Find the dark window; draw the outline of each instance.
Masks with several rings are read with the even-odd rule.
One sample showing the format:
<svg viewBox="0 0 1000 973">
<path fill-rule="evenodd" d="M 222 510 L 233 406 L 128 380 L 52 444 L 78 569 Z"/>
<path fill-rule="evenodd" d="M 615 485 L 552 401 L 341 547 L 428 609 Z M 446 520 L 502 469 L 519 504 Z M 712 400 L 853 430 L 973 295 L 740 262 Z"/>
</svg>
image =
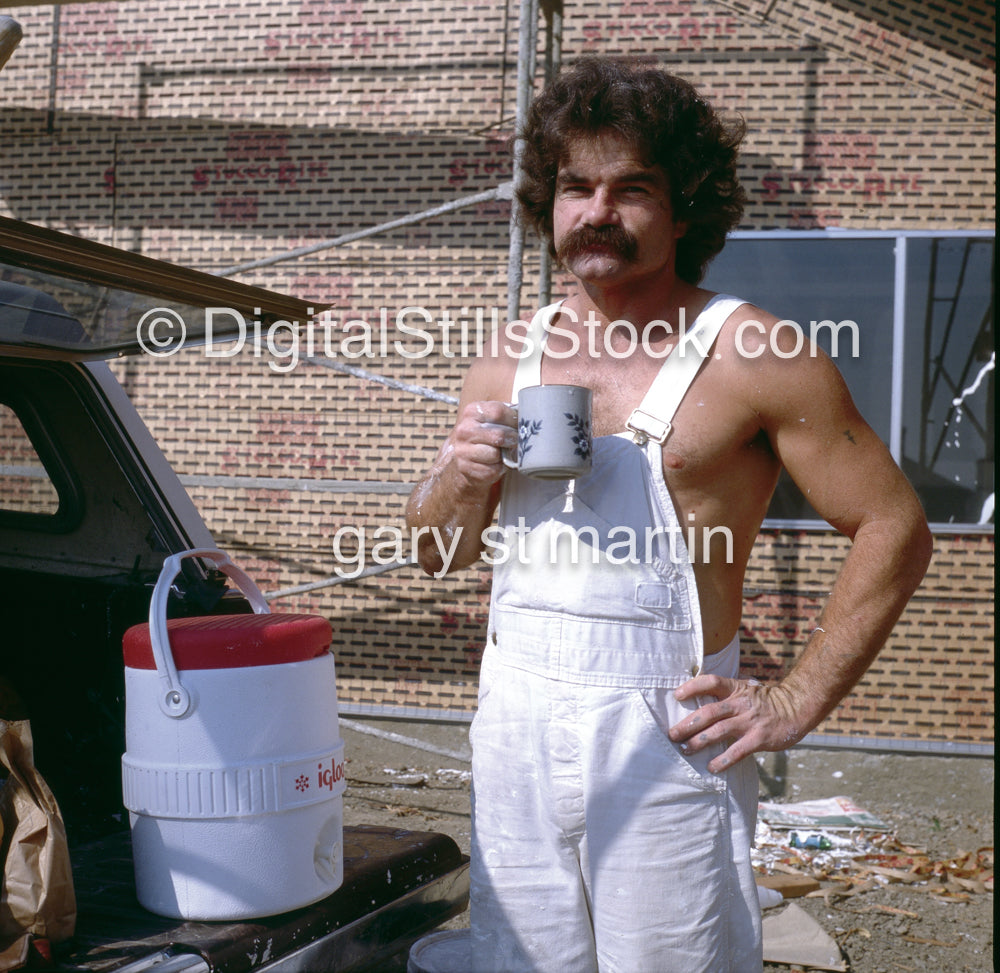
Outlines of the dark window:
<svg viewBox="0 0 1000 973">
<path fill-rule="evenodd" d="M 992 524 L 994 477 L 993 239 L 992 235 L 850 233 L 850 231 L 792 234 L 736 233 L 710 267 L 705 286 L 750 300 L 770 312 L 794 322 L 835 359 L 863 416 L 890 448 L 918 492 L 932 524 Z M 784 473 L 768 514 L 770 520 L 815 520 L 820 519 Z"/>
</svg>

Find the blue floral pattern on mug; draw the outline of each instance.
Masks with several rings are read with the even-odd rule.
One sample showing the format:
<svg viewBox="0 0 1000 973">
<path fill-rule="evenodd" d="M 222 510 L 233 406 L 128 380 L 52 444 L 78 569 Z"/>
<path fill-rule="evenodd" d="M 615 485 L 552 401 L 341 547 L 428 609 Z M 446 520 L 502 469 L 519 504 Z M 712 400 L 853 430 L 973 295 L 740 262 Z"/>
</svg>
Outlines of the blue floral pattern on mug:
<svg viewBox="0 0 1000 973">
<path fill-rule="evenodd" d="M 568 421 L 570 426 L 574 428 L 575 434 L 571 440 L 577 448 L 573 452 L 585 460 L 589 458 L 591 453 L 590 422 L 577 414 L 566 412 L 564 414 Z"/>
<path fill-rule="evenodd" d="M 523 458 L 526 453 L 531 449 L 531 439 L 539 433 L 542 427 L 542 420 L 533 420 L 523 419 L 519 421 L 518 428 L 519 458 Z"/>
</svg>

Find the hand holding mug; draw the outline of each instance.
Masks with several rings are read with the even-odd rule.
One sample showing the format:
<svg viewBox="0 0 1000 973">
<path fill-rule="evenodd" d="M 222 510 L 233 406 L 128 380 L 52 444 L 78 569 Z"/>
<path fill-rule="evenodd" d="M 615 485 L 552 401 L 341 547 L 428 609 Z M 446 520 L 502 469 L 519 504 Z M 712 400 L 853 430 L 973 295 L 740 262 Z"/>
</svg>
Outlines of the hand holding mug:
<svg viewBox="0 0 1000 973">
<path fill-rule="evenodd" d="M 512 448 L 517 441 L 515 409 L 508 404 L 497 401 L 470 402 L 464 409 L 449 440 L 444 446 L 437 462 L 442 467 L 449 462 L 454 463 L 456 469 L 471 486 L 486 487 L 498 480 L 506 469 L 500 459 L 504 450 Z"/>
</svg>

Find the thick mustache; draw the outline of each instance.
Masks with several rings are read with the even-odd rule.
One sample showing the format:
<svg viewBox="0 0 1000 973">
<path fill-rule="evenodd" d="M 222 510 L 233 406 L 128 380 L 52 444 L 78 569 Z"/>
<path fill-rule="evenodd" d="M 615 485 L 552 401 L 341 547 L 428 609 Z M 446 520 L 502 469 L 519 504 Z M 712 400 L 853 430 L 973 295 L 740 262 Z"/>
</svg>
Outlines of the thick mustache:
<svg viewBox="0 0 1000 973">
<path fill-rule="evenodd" d="M 557 251 L 558 258 L 563 262 L 574 258 L 594 248 L 608 249 L 627 262 L 634 262 L 638 248 L 638 239 L 618 225 L 610 225 L 599 228 L 585 225 L 574 230 L 565 237 Z"/>
</svg>

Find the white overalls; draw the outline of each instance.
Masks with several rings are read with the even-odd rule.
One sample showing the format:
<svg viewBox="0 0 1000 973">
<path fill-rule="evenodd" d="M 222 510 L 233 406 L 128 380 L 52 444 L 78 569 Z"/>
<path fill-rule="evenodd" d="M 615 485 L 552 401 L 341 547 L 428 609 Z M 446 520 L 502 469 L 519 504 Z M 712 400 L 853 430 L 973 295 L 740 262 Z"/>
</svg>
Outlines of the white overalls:
<svg viewBox="0 0 1000 973">
<path fill-rule="evenodd" d="M 505 477 L 499 515 L 507 543 L 496 555 L 490 620 L 481 674 L 479 708 L 473 724 L 473 826 L 471 917 L 474 965 L 477 973 L 758 973 L 762 967 L 760 913 L 750 858 L 757 808 L 756 764 L 748 758 L 721 775 L 708 773 L 706 763 L 724 748 L 685 757 L 665 731 L 699 704 L 676 702 L 672 690 L 701 670 L 735 677 L 739 662 L 738 636 L 724 651 L 704 658 L 699 601 L 684 532 L 663 478 L 661 445 L 652 439 L 640 446 L 627 432 L 594 438 L 593 471 L 575 481 L 541 481 L 510 472 Z M 656 380 L 640 408 L 657 420 L 669 421 L 700 362 L 700 357 L 677 382 Z M 690 329 L 716 331 L 740 302 L 717 296 Z M 540 382 L 540 354 L 520 360 L 514 390 Z M 545 322 L 558 305 L 541 310 L 531 323 L 540 352 Z M 664 362 L 664 376 L 672 370 L 676 348 Z"/>
</svg>

